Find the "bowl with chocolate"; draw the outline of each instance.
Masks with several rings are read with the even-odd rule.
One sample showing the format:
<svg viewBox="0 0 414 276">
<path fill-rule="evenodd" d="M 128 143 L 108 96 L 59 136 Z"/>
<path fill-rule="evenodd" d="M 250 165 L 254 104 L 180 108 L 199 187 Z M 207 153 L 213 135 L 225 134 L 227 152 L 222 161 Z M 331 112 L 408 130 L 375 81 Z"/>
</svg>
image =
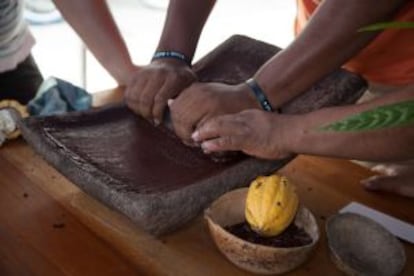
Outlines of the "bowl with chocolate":
<svg viewBox="0 0 414 276">
<path fill-rule="evenodd" d="M 311 254 L 319 239 L 319 230 L 314 216 L 307 208 L 300 204 L 295 193 L 289 192 L 289 185 L 285 185 L 284 181 L 276 181 L 281 188 L 274 188 L 274 184 L 266 185 L 266 177 L 259 177 L 247 188 L 243 188 L 231 191 L 218 198 L 204 213 L 211 235 L 217 247 L 226 258 L 238 267 L 251 272 L 261 274 L 281 274 L 293 270 L 305 262 Z"/>
</svg>

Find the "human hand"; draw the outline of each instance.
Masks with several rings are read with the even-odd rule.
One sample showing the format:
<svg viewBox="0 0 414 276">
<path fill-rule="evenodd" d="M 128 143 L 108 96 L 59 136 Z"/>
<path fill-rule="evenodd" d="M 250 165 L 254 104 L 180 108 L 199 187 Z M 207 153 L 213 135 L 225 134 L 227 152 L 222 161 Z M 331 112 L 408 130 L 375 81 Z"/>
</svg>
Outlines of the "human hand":
<svg viewBox="0 0 414 276">
<path fill-rule="evenodd" d="M 402 161 L 399 163 L 391 163 L 381 164 L 374 166 L 371 170 L 377 173 L 380 173 L 380 175 L 375 175 L 370 177 L 366 179 L 361 180 L 361 184 L 363 184 L 364 188 L 370 191 L 381 191 L 393 193 L 407 197 L 414 198 L 414 184 L 412 180 L 414 176 L 414 160 L 410 160 L 406 161 Z"/>
<path fill-rule="evenodd" d="M 195 83 L 186 89 L 174 100 L 169 101 L 169 106 L 173 125 L 175 132 L 182 140 L 185 144 L 194 144 L 190 136 L 196 128 L 202 125 L 204 121 L 215 116 L 227 114 L 234 114 L 246 109 L 256 108 L 260 108 L 249 88 L 246 84 L 230 85 L 219 83 Z"/>
<path fill-rule="evenodd" d="M 170 59 L 154 60 L 151 64 L 143 67 L 134 74 L 132 76 L 128 82 L 125 93 L 125 97 L 128 107 L 138 114 L 157 125 L 162 122 L 163 114 L 168 100 L 175 97 L 186 87 L 196 80 L 196 76 L 189 66 L 180 61 Z"/>
<path fill-rule="evenodd" d="M 289 126 L 289 119 L 285 116 L 258 110 L 247 110 L 237 114 L 215 117 L 207 121 L 192 134 L 192 139 L 201 144 L 203 151 L 207 153 L 226 151 L 241 151 L 249 155 L 265 159 L 279 159 L 287 157 L 292 153 L 287 150 L 290 138 L 286 136 Z"/>
</svg>

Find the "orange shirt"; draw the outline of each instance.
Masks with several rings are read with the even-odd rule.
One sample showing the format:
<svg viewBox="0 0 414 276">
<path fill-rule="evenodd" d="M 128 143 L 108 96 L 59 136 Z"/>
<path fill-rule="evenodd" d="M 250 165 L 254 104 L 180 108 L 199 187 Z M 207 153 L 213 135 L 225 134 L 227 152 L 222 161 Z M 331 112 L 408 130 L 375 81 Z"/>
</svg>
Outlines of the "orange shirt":
<svg viewBox="0 0 414 276">
<path fill-rule="evenodd" d="M 361 74 L 369 81 L 386 85 L 405 85 L 410 83 L 414 83 L 414 29 L 391 29 L 384 31 L 380 34 L 364 49 L 347 63 L 343 66 L 351 71 Z M 310 0 L 297 0 L 298 4 L 298 10 L 295 27 L 296 33 L 299 33 L 305 26 L 320 1 Z M 414 21 L 414 1 L 408 1 L 395 16 L 394 21 Z"/>
</svg>

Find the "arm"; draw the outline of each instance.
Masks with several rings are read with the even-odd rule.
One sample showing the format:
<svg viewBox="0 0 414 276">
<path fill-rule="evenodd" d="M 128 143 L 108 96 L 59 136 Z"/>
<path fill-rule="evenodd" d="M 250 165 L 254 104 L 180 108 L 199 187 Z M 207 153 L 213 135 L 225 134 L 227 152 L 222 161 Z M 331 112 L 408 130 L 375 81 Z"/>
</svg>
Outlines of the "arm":
<svg viewBox="0 0 414 276">
<path fill-rule="evenodd" d="M 346 158 L 363 160 L 382 161 L 393 161 L 409 159 L 414 155 L 414 123 L 413 116 L 414 87 L 376 100 L 365 104 L 344 107 L 328 108 L 307 114 L 300 122 L 297 119 L 293 122 L 295 126 L 287 135 L 291 136 L 296 133 L 294 141 L 288 147 L 289 151 L 302 153 Z M 382 106 L 391 106 L 396 103 L 411 101 L 411 105 L 400 108 L 401 113 L 397 112 L 389 111 L 386 117 L 378 118 L 371 117 L 360 117 L 361 121 L 365 122 L 365 129 L 359 129 L 348 124 L 350 116 Z M 390 126 L 381 127 L 380 124 L 390 121 Z M 397 122 L 407 120 L 406 124 L 398 125 Z M 403 116 L 408 113 L 411 113 L 411 118 Z M 374 129 L 374 125 L 379 123 L 378 127 Z M 348 121 L 343 119 L 348 117 Z M 396 122 L 394 127 L 392 122 Z M 350 128 L 347 132 L 346 128 Z"/>
<path fill-rule="evenodd" d="M 304 91 L 328 73 L 341 66 L 348 60 L 355 55 L 372 41 L 376 34 L 368 32 L 356 32 L 360 27 L 388 19 L 403 5 L 405 1 L 369 0 L 364 1 L 356 0 L 350 0 L 345 3 L 340 0 L 325 0 L 316 11 L 305 29 L 286 49 L 275 56 L 264 65 L 256 74 L 255 78 L 266 93 L 273 106 L 278 107 Z"/>
<path fill-rule="evenodd" d="M 376 36 L 372 33 L 359 33 L 358 29 L 369 24 L 388 18 L 401 6 L 404 1 L 370 0 L 363 1 L 357 0 L 350 0 L 345 3 L 340 0 L 324 0 L 302 34 L 288 47 L 276 55 L 260 68 L 254 77 L 268 98 L 272 107 L 276 109 L 286 102 L 303 92 L 317 81 L 335 69 L 339 67 L 363 48 Z M 203 123 L 207 119 L 219 115 L 236 113 L 248 109 L 261 109 L 250 88 L 243 83 L 236 85 L 199 83 L 192 85 L 183 91 L 170 106 L 172 120 L 176 134 L 184 141 L 189 140 L 193 130 Z"/>
<path fill-rule="evenodd" d="M 241 150 L 248 154 L 264 158 L 274 159 L 284 157 L 294 153 L 377 161 L 393 161 L 409 159 L 414 155 L 414 98 L 414 86 L 406 90 L 395 93 L 365 104 L 328 108 L 302 115 L 280 115 L 254 110 L 243 112 L 236 115 L 230 115 L 214 118 L 203 125 L 192 137 L 202 143 L 202 147 L 206 152 L 228 150 Z M 350 116 L 360 114 L 365 111 L 384 106 L 390 106 L 400 102 L 411 103 L 411 107 L 405 107 L 405 114 L 412 114 L 406 118 L 403 112 L 398 112 L 388 117 L 388 122 L 398 122 L 405 121 L 405 124 L 392 123 L 388 126 L 377 128 L 369 128 L 351 131 L 339 131 L 332 127 L 322 128 L 336 122 L 343 122 Z M 382 117 L 381 122 L 386 121 Z"/>
<path fill-rule="evenodd" d="M 142 68 L 141 72 L 132 79 L 126 90 L 126 98 L 128 106 L 135 112 L 157 125 L 162 122 L 163 114 L 169 99 L 175 98 L 183 89 L 187 87 L 196 80 L 196 76 L 189 66 L 185 62 L 170 58 L 153 60 L 150 64 Z M 157 51 L 173 51 L 182 53 L 190 60 L 192 60 L 201 31 L 215 3 L 215 0 L 205 0 L 201 1 L 187 0 L 171 0 L 169 6 L 166 20 Z"/>
<path fill-rule="evenodd" d="M 64 17 L 79 35 L 97 59 L 103 66 L 115 79 L 121 85 L 125 85 L 131 74 L 138 69 L 132 62 L 126 46 L 114 21 L 105 0 L 69 0 L 53 0 L 59 9 Z"/>
<path fill-rule="evenodd" d="M 212 0 L 197 1 L 191 0 L 171 0 L 168 9 L 167 16 L 162 34 L 157 50 L 172 50 L 180 52 L 186 55 L 191 60 L 192 60 L 202 29 L 216 1 Z"/>
</svg>

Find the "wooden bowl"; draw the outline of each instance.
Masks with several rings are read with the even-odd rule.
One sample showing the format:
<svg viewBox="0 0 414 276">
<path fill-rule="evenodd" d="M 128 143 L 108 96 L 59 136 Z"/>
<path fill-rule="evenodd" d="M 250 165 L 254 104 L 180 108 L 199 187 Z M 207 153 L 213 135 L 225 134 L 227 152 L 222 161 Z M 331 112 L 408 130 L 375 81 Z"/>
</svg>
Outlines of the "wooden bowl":
<svg viewBox="0 0 414 276">
<path fill-rule="evenodd" d="M 226 193 L 215 201 L 209 208 L 205 210 L 204 216 L 208 223 L 209 229 L 215 243 L 218 248 L 232 263 L 241 268 L 254 273 L 265 274 L 278 274 L 287 272 L 296 268 L 306 261 L 319 239 L 319 230 L 315 218 L 308 209 L 300 206 L 294 222 L 299 228 L 303 228 L 309 235 L 312 239 L 312 243 L 307 245 L 298 247 L 280 248 L 255 244 L 241 239 L 225 230 L 224 227 L 233 225 L 245 221 L 245 202 L 248 189 L 242 188 Z"/>
<path fill-rule="evenodd" d="M 368 218 L 357 214 L 349 213 L 342 213 L 334 216 L 328 219 L 326 227 L 328 242 L 332 258 L 339 269 L 349 275 L 396 275 L 400 274 L 405 264 L 406 258 L 404 249 L 399 241 L 389 232 L 383 226 Z"/>
</svg>

